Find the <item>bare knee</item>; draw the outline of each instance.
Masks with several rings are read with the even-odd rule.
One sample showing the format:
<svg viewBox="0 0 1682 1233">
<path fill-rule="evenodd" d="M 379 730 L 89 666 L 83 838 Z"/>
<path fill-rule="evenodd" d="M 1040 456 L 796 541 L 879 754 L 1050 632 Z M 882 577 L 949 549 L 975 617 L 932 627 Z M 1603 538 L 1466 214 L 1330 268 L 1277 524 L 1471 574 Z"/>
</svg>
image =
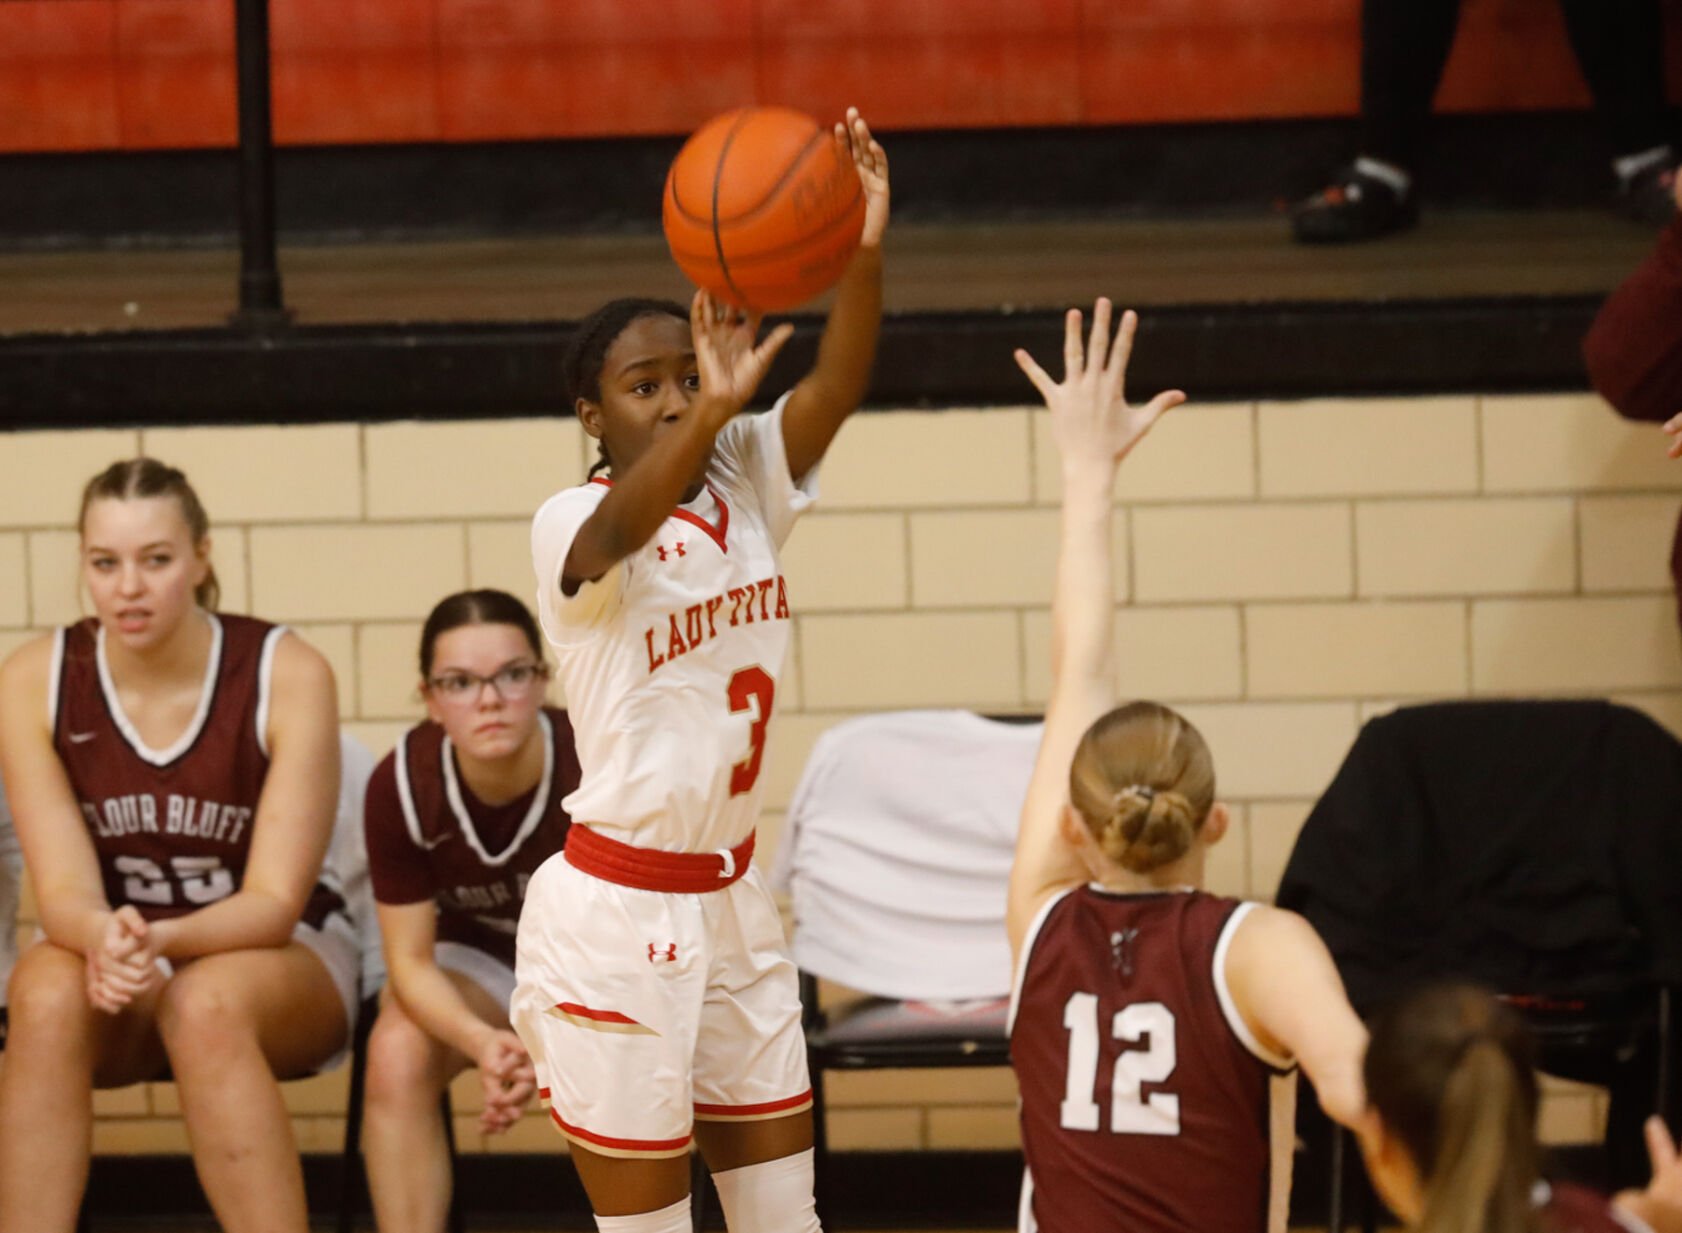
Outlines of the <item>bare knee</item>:
<svg viewBox="0 0 1682 1233">
<path fill-rule="evenodd" d="M 10 1032 L 9 1047 L 12 1051 L 71 1045 L 85 1038 L 91 1030 L 94 1012 L 87 1000 L 85 961 L 78 954 L 50 944 L 31 946 L 18 960 L 8 986 Z"/>
<path fill-rule="evenodd" d="M 393 1000 L 383 1004 L 369 1038 L 364 1097 L 371 1112 L 400 1109 L 407 1112 L 432 1106 L 440 1096 L 459 1056 L 413 1021 Z"/>
<path fill-rule="evenodd" d="M 201 1065 L 212 1065 L 251 1048 L 256 1039 L 256 1028 L 251 1008 L 219 970 L 194 964 L 176 973 L 164 990 L 158 1006 L 158 1027 L 177 1075 Z"/>
</svg>

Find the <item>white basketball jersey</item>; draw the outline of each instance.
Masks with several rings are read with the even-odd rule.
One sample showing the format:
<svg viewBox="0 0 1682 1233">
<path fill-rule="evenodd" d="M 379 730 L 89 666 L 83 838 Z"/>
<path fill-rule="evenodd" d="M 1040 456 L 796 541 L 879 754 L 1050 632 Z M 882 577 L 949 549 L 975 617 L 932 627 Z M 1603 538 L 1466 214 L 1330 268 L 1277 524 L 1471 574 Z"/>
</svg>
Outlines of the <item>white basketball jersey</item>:
<svg viewBox="0 0 1682 1233">
<path fill-rule="evenodd" d="M 611 488 L 605 478 L 559 492 L 533 518 L 533 552 L 540 620 L 557 657 L 582 771 L 580 786 L 563 803 L 571 817 L 625 843 L 666 851 L 705 852 L 734 847 L 746 838 L 757 822 L 767 728 L 775 706 L 791 630 L 788 596 L 777 555 L 796 519 L 816 498 L 815 472 L 797 484 L 789 474 L 781 426 L 786 394 L 768 414 L 738 416 L 719 433 L 700 498 L 672 513 L 645 546 L 569 598 L 559 588 L 572 539 Z"/>
</svg>

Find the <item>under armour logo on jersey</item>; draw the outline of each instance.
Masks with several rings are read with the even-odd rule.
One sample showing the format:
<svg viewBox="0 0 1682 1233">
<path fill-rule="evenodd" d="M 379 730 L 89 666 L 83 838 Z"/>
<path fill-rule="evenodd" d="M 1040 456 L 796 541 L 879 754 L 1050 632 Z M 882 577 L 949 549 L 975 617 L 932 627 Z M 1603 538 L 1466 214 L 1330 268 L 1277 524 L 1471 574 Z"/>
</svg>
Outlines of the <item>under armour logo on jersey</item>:
<svg viewBox="0 0 1682 1233">
<path fill-rule="evenodd" d="M 1135 946 L 1139 931 L 1136 927 L 1113 931 L 1109 938 L 1112 967 L 1122 974 L 1123 978 L 1132 978 L 1135 970 Z"/>
<path fill-rule="evenodd" d="M 81 744 L 94 740 L 98 735 L 96 731 L 88 731 L 90 732 L 70 733 L 69 740 L 75 744 Z"/>
<path fill-rule="evenodd" d="M 675 962 L 677 955 L 677 948 L 675 942 L 662 947 L 652 943 L 647 944 L 648 952 L 648 959 L 650 963 L 663 962 Z"/>
<path fill-rule="evenodd" d="M 686 541 L 679 541 L 669 549 L 663 545 L 656 545 L 659 558 L 662 562 L 667 561 L 669 553 L 674 554 L 678 557 L 686 557 Z"/>
</svg>

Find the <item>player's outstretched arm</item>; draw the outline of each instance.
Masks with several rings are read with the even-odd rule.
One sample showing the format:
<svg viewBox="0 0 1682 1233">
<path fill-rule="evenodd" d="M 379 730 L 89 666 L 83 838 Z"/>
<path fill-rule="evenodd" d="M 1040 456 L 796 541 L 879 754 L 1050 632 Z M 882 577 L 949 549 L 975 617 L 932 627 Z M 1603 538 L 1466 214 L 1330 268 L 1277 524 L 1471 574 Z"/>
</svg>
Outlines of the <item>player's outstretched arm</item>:
<svg viewBox="0 0 1682 1233">
<path fill-rule="evenodd" d="M 1322 1107 L 1333 1120 L 1354 1129 L 1366 1105 L 1362 1068 L 1368 1033 L 1349 1003 L 1340 976 L 1322 939 L 1305 919 L 1292 911 L 1258 906 L 1238 925 L 1227 954 L 1225 977 L 1238 1011 L 1259 1041 L 1272 1052 L 1294 1059 L 1312 1083 Z"/>
<path fill-rule="evenodd" d="M 1057 832 L 1067 797 L 1067 779 L 1073 753 L 1087 727 L 1114 704 L 1113 621 L 1114 597 L 1111 537 L 1114 482 L 1122 460 L 1162 414 L 1186 399 L 1181 391 L 1168 391 L 1137 408 L 1126 403 L 1124 381 L 1138 319 L 1126 312 L 1111 341 L 1111 302 L 1101 297 L 1094 308 L 1090 340 L 1083 343 L 1081 312 L 1071 309 L 1065 320 L 1065 376 L 1055 383 L 1025 351 L 1017 350 L 1015 359 L 1046 401 L 1060 458 L 1063 489 L 1059 547 L 1052 615 L 1052 684 L 1042 740 L 1024 806 L 1007 901 L 1007 925 L 1013 951 L 1018 951 L 1034 914 L 1047 895 L 1083 877 L 1079 860 Z"/>
<path fill-rule="evenodd" d="M 750 400 L 774 358 L 792 332 L 792 326 L 783 323 L 761 341 L 755 341 L 760 320 L 713 301 L 706 291 L 699 291 L 691 304 L 691 325 L 701 389 L 687 414 L 656 438 L 632 466 L 614 474 L 614 485 L 573 538 L 561 576 L 569 594 L 581 583 L 599 579 L 618 562 L 644 546 L 676 506 L 709 457 L 719 430 Z"/>
<path fill-rule="evenodd" d="M 834 140 L 845 149 L 858 171 L 866 201 L 866 214 L 860 244 L 838 284 L 837 297 L 826 324 L 814 369 L 796 386 L 784 411 L 783 432 L 790 474 L 798 480 L 806 475 L 823 457 L 843 421 L 860 405 L 867 391 L 879 335 L 882 310 L 882 273 L 881 240 L 889 217 L 890 193 L 887 155 L 855 108 L 849 108 L 845 121 L 835 126 Z"/>
</svg>

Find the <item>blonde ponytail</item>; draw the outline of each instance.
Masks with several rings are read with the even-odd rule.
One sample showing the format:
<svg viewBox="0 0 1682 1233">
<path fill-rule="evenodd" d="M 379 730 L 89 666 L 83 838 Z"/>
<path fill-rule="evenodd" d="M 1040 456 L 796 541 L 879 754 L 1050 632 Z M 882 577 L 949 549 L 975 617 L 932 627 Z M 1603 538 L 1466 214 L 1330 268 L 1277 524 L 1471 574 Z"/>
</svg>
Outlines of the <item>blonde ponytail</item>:
<svg viewBox="0 0 1682 1233">
<path fill-rule="evenodd" d="M 1134 873 L 1145 874 L 1177 860 L 1189 851 L 1214 802 L 1215 784 L 1211 754 L 1197 729 L 1173 710 L 1152 702 L 1136 702 L 1114 709 L 1095 722 L 1082 737 L 1070 766 L 1070 801 L 1106 857 Z"/>
<path fill-rule="evenodd" d="M 1532 1040 L 1519 1017 L 1485 990 L 1459 983 L 1425 987 L 1386 1007 L 1374 1017 L 1363 1070 L 1369 1102 L 1388 1133 L 1400 1142 L 1417 1167 L 1424 1193 L 1421 1233 L 1538 1233 L 1541 1226 L 1531 1195 L 1540 1173 L 1536 1131 L 1538 1100 Z"/>
<path fill-rule="evenodd" d="M 1438 1116 L 1438 1145 L 1427 1188 L 1425 1211 L 1420 1227 L 1423 1233 L 1533 1233 L 1537 1226 L 1531 1192 L 1539 1173 L 1532 1101 L 1527 1101 L 1511 1061 L 1495 1042 L 1484 1039 L 1471 1042 L 1447 1082 Z"/>
</svg>

